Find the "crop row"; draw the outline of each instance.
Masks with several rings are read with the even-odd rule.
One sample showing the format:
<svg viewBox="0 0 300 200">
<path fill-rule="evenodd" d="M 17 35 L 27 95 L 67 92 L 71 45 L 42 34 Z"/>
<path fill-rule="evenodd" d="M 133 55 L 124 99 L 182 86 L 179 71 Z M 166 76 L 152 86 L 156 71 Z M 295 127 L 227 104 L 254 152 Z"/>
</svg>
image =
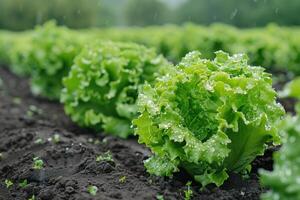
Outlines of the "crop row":
<svg viewBox="0 0 300 200">
<path fill-rule="evenodd" d="M 300 31 L 298 28 L 285 28 L 274 25 L 270 25 L 264 28 L 248 29 L 238 29 L 227 25 L 217 24 L 207 27 L 191 24 L 187 24 L 183 26 L 172 26 L 174 25 L 143 28 L 115 28 L 100 30 L 94 30 L 95 34 L 103 38 L 121 41 L 130 41 L 142 44 L 151 47 L 155 47 L 159 53 L 163 54 L 167 58 L 172 61 L 177 63 L 185 55 L 191 51 L 197 50 L 201 52 L 204 58 L 213 59 L 215 51 L 222 50 L 231 54 L 240 53 L 248 54 L 251 64 L 259 66 L 263 66 L 271 70 L 288 71 L 292 72 L 296 74 L 300 74 L 300 43 L 298 38 Z"/>
<path fill-rule="evenodd" d="M 66 113 L 79 125 L 124 138 L 134 134 L 138 136 L 138 140 L 151 149 L 154 155 L 144 162 L 149 173 L 161 176 L 169 176 L 183 168 L 191 174 L 203 187 L 212 183 L 220 187 L 232 172 L 244 174 L 251 170 L 251 162 L 259 155 L 263 154 L 268 145 L 277 145 L 281 143 L 280 131 L 286 144 L 277 155 L 274 174 L 263 172 L 263 184 L 274 188 L 273 193 L 266 194 L 265 198 L 275 195 L 288 195 L 292 199 L 300 196 L 299 186 L 299 159 L 294 159 L 295 154 L 286 158 L 290 143 L 299 143 L 298 117 L 288 117 L 283 121 L 284 109 L 276 102 L 277 94 L 272 87 L 272 76 L 261 67 L 250 66 L 248 62 L 267 66 L 282 67 L 298 75 L 297 55 L 296 48 L 300 48 L 295 41 L 297 30 L 283 29 L 273 26 L 266 29 L 246 30 L 237 30 L 231 27 L 220 25 L 207 28 L 191 25 L 180 27 L 171 26 L 140 29 L 118 29 L 73 31 L 50 22 L 31 31 L 20 33 L 0 32 L 0 58 L 15 73 L 29 77 L 33 94 L 53 100 L 60 100 L 64 105 Z M 294 81 L 287 86 L 283 94 L 300 98 L 298 82 Z M 154 47 L 165 56 L 178 64 L 174 65 L 153 49 L 134 43 L 127 43 L 132 41 Z M 229 54 L 222 51 L 213 52 L 220 49 L 233 53 L 241 51 L 249 54 L 251 60 L 244 54 Z M 276 176 L 282 187 L 277 187 L 272 180 Z M 289 174 L 281 174 L 285 168 L 290 169 Z M 288 181 L 290 189 L 284 189 Z M 200 51 L 188 52 L 195 49 Z M 117 41 L 104 41 L 108 39 Z"/>
<path fill-rule="evenodd" d="M 157 26 L 142 28 L 120 28 L 92 29 L 82 30 L 77 32 L 68 30 L 68 32 L 74 32 L 78 37 L 85 38 L 85 43 L 101 39 L 142 44 L 148 47 L 155 48 L 157 52 L 163 55 L 169 60 L 175 63 L 179 62 L 184 55 L 191 51 L 197 50 L 201 52 L 204 58 L 213 59 L 215 51 L 222 50 L 231 54 L 242 53 L 248 54 L 251 65 L 262 66 L 272 71 L 280 71 L 291 72 L 297 75 L 300 75 L 300 43 L 298 38 L 300 31 L 298 28 L 279 27 L 273 24 L 263 28 L 239 29 L 230 26 L 219 24 L 215 24 L 207 27 L 191 24 L 186 24 L 183 26 L 168 25 L 164 26 Z M 6 40 L 0 42 L 0 58 L 3 57 L 11 45 L 8 38 L 12 39 L 23 37 L 16 43 L 21 43 L 19 48 L 26 48 L 26 41 L 24 41 L 24 35 L 30 35 L 31 31 L 19 34 L 1 31 L 0 36 Z M 48 24 L 49 28 L 51 26 L 49 22 Z"/>
</svg>

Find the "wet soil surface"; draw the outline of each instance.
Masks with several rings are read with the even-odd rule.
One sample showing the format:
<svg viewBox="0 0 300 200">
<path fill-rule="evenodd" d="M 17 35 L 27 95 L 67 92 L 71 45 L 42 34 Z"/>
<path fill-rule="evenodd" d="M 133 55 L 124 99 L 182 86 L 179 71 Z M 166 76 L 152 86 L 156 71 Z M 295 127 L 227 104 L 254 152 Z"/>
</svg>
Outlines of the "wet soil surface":
<svg viewBox="0 0 300 200">
<path fill-rule="evenodd" d="M 58 103 L 37 98 L 31 95 L 26 78 L 20 78 L 10 73 L 7 69 L 0 67 L 0 75 L 2 82 L 0 89 L 0 200 L 28 200 L 34 195 L 35 199 L 48 200 L 75 200 L 98 199 L 104 200 L 115 199 L 150 199 L 173 199 L 177 200 L 184 199 L 184 195 L 187 190 L 186 183 L 193 179 L 184 172 L 176 174 L 171 178 L 166 178 L 151 176 L 144 170 L 143 160 L 149 157 L 150 152 L 144 147 L 136 142 L 136 138 L 132 137 L 128 141 L 106 135 L 102 133 L 95 134 L 88 130 L 82 129 L 73 124 L 64 113 L 62 106 Z M 192 183 L 193 199 L 214 200 L 240 200 L 244 199 L 251 200 L 258 199 L 263 190 L 259 184 L 257 172 L 259 168 L 272 169 L 272 153 L 275 149 L 270 149 L 264 156 L 256 159 L 253 164 L 253 169 L 248 178 L 242 178 L 237 175 L 231 175 L 230 179 L 220 188 L 212 186 L 200 191 L 199 185 Z M 36 157 L 43 161 L 43 169 L 34 169 L 34 161 Z M 92 196 L 88 191 L 89 186 L 96 186 L 98 190 L 96 196 Z M 96 161 L 97 156 L 107 155 L 106 151 L 112 155 L 112 159 L 100 159 Z M 14 184 L 7 188 L 5 180 L 9 180 Z M 25 180 L 27 184 L 19 184 Z"/>
</svg>

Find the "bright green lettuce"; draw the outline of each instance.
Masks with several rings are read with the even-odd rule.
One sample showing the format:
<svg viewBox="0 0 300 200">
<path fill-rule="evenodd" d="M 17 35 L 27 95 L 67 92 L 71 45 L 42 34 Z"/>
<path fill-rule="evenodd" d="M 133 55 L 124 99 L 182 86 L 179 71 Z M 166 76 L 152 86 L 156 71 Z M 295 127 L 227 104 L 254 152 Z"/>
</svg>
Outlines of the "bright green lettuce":
<svg viewBox="0 0 300 200">
<path fill-rule="evenodd" d="M 9 51 L 12 45 L 13 38 L 13 34 L 12 32 L 4 31 L 1 30 L 0 33 L 0 64 L 8 64 L 10 59 L 9 58 Z"/>
<path fill-rule="evenodd" d="M 280 128 L 282 137 L 283 144 L 279 152 L 274 153 L 274 168 L 272 172 L 264 170 L 260 171 L 261 177 L 261 184 L 271 189 L 268 192 L 262 195 L 262 200 L 272 200 L 276 199 L 285 200 L 293 200 L 300 199 L 300 115 L 300 104 L 298 103 L 296 107 L 297 112 L 297 116 L 292 116 L 288 115 L 280 124 Z M 300 99 L 300 79 L 296 78 L 285 86 L 284 90 L 282 94 L 283 97 L 292 97 Z"/>
<path fill-rule="evenodd" d="M 299 100 L 300 100 L 300 77 L 297 77 L 285 85 L 284 90 L 279 93 L 280 97 L 284 98 L 287 97 L 295 98 Z M 295 110 L 299 113 L 300 113 L 300 103 L 298 102 L 295 106 Z"/>
<path fill-rule="evenodd" d="M 11 33 L 10 44 L 10 48 L 9 46 L 8 51 L 9 57 L 8 55 L 9 61 L 6 63 L 9 64 L 9 69 L 14 73 L 20 76 L 26 76 L 30 75 L 32 64 L 30 64 L 31 59 L 30 58 L 30 53 L 32 50 L 32 32 L 23 32 L 21 33 Z"/>
<path fill-rule="evenodd" d="M 66 113 L 71 116 L 72 120 L 83 126 L 91 128 L 97 131 L 104 130 L 105 132 L 125 138 L 133 132 L 131 125 L 131 120 L 137 116 L 137 110 L 136 101 L 141 85 L 145 82 L 152 83 L 154 79 L 167 71 L 170 65 L 162 56 L 157 56 L 154 50 L 146 48 L 135 44 L 125 43 L 101 42 L 87 47 L 75 58 L 74 64 L 68 76 L 63 80 L 64 88 L 62 93 L 61 100 L 64 104 Z"/>
<path fill-rule="evenodd" d="M 288 115 L 282 124 L 283 145 L 279 152 L 274 153 L 274 168 L 272 172 L 264 170 L 260 171 L 261 177 L 261 184 L 271 189 L 268 192 L 262 195 L 262 199 L 267 200 L 272 200 L 276 199 L 285 200 L 293 200 L 300 199 L 300 119 L 299 115 L 293 117 Z"/>
<path fill-rule="evenodd" d="M 78 54 L 81 48 L 83 42 L 81 38 L 78 34 L 73 32 L 65 27 L 59 27 L 52 21 L 47 23 L 42 26 L 38 26 L 35 30 L 32 36 L 31 47 L 28 51 L 27 56 L 28 59 L 24 61 L 24 65 L 29 67 L 30 74 L 31 80 L 31 86 L 32 92 L 36 95 L 42 96 L 51 99 L 59 99 L 61 88 L 62 90 L 62 78 L 67 75 L 69 70 L 72 65 L 74 57 Z"/>
<path fill-rule="evenodd" d="M 285 85 L 283 90 L 280 94 L 281 97 L 291 97 L 300 99 L 300 77 L 298 77 L 294 79 Z"/>
<path fill-rule="evenodd" d="M 139 142 L 147 145 L 152 151 L 154 155 L 144 162 L 149 173 L 161 176 L 169 176 L 183 167 L 203 186 L 213 183 L 220 187 L 227 178 L 229 172 L 243 173 L 251 169 L 250 164 L 257 155 L 262 155 L 268 143 L 273 142 L 278 144 L 280 140 L 275 122 L 284 114 L 283 107 L 276 102 L 276 93 L 272 88 L 271 75 L 264 72 L 264 68 L 248 66 L 246 55 L 238 54 L 231 57 L 226 53 L 218 51 L 214 60 L 202 59 L 199 52 L 192 52 L 186 55 L 178 66 L 156 82 L 154 86 L 145 85 L 138 99 L 139 117 L 132 122 L 136 126 L 135 133 L 139 138 Z"/>
</svg>

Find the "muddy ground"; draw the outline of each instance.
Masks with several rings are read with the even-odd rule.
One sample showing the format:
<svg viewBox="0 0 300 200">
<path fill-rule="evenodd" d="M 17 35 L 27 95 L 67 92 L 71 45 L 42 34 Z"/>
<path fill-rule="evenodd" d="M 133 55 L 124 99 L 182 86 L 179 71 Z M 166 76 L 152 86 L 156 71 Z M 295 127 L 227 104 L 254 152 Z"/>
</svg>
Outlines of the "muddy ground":
<svg viewBox="0 0 300 200">
<path fill-rule="evenodd" d="M 165 199 L 184 200 L 184 193 L 187 189 L 186 183 L 193 179 L 184 172 L 178 173 L 172 178 L 153 177 L 147 174 L 143 166 L 143 160 L 149 156 L 150 152 L 144 147 L 136 143 L 136 138 L 124 140 L 109 136 L 102 133 L 95 134 L 88 130 L 80 128 L 73 124 L 65 114 L 61 105 L 56 102 L 52 102 L 34 97 L 30 93 L 27 79 L 17 77 L 4 68 L 0 66 L 0 75 L 2 82 L 0 89 L 0 200 L 28 200 L 34 195 L 35 199 L 50 200 L 75 200 L 98 199 L 104 200 L 115 199 L 147 199 L 151 200 L 160 199 L 160 194 Z M 201 192 L 196 183 L 192 183 L 193 199 L 214 200 L 240 200 L 244 199 L 251 200 L 258 199 L 263 190 L 259 185 L 257 168 L 272 169 L 272 148 L 265 155 L 255 160 L 253 164 L 253 170 L 248 179 L 243 179 L 236 175 L 232 175 L 228 181 L 220 188 L 211 186 Z M 96 162 L 96 157 L 108 151 L 112 153 L 113 161 L 104 161 Z M 39 157 L 44 163 L 43 169 L 39 170 L 33 170 L 33 157 Z M 90 185 L 98 186 L 97 196 L 92 196 L 87 189 Z M 13 185 L 7 188 L 4 180 L 11 180 Z M 25 180 L 29 181 L 25 187 L 18 184 Z"/>
</svg>

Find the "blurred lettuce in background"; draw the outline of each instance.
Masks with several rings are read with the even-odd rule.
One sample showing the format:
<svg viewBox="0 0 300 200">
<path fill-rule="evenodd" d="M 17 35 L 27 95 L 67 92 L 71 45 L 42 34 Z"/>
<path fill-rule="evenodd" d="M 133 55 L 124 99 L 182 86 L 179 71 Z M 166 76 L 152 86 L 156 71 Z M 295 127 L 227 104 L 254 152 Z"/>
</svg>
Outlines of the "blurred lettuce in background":
<svg viewBox="0 0 300 200">
<path fill-rule="evenodd" d="M 50 0 L 46 1 L 36 0 L 0 0 L 0 29 L 21 30 L 32 28 L 37 24 L 41 24 L 50 19 L 55 19 L 59 25 L 66 25 L 72 28 L 102 27 L 107 26 L 140 26 L 157 25 L 169 23 L 176 24 L 182 24 L 186 22 L 192 22 L 206 25 L 217 22 L 220 22 L 240 27 L 248 27 L 263 26 L 272 22 L 282 25 L 300 25 L 300 21 L 298 17 L 298 12 L 300 8 L 300 1 L 296 0 L 289 0 L 289 4 L 281 0 L 216 0 L 119 0 Z"/>
</svg>

